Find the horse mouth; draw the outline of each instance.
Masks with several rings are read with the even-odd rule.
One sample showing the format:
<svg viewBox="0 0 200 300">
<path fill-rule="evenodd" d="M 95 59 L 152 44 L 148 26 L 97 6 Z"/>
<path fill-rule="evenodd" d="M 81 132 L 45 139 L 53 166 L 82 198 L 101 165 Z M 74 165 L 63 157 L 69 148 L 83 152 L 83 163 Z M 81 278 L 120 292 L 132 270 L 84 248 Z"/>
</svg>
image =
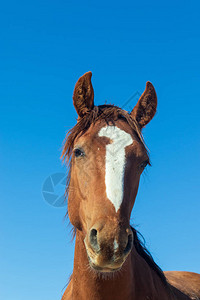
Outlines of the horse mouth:
<svg viewBox="0 0 200 300">
<path fill-rule="evenodd" d="M 113 266 L 107 267 L 109 266 L 103 267 L 99 266 L 95 264 L 91 261 L 90 257 L 88 256 L 89 263 L 91 268 L 96 271 L 103 273 L 112 273 L 120 270 L 121 268 L 121 266 L 116 268 L 112 267 Z"/>
<path fill-rule="evenodd" d="M 107 266 L 102 266 L 98 265 L 92 261 L 92 260 L 88 254 L 87 255 L 90 267 L 94 270 L 98 272 L 105 273 L 113 273 L 120 270 L 124 262 L 123 260 L 119 265 L 119 261 L 117 264 L 114 262 L 110 262 L 112 263 L 105 265 Z"/>
</svg>

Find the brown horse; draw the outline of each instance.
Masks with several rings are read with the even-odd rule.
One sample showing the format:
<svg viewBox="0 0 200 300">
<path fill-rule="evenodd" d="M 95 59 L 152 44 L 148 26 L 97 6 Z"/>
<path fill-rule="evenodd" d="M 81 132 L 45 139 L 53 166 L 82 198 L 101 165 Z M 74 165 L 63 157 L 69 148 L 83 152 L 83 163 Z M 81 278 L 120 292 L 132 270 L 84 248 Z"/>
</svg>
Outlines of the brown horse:
<svg viewBox="0 0 200 300">
<path fill-rule="evenodd" d="M 137 231 L 130 226 L 130 217 L 137 193 L 140 177 L 146 165 L 150 164 L 149 157 L 142 137 L 141 130 L 153 117 L 156 111 L 157 103 L 156 93 L 152 84 L 147 82 L 145 91 L 130 114 L 126 111 L 112 105 L 94 106 L 94 94 L 91 79 L 92 73 L 88 72 L 79 79 L 75 87 L 73 98 L 73 102 L 78 115 L 78 122 L 71 130 L 66 138 L 63 151 L 63 158 L 70 163 L 68 189 L 68 212 L 69 218 L 74 228 L 74 233 L 76 237 L 73 274 L 61 300 L 113 300 L 128 300 L 200 299 L 200 274 L 185 272 L 162 272 L 140 240 Z"/>
</svg>

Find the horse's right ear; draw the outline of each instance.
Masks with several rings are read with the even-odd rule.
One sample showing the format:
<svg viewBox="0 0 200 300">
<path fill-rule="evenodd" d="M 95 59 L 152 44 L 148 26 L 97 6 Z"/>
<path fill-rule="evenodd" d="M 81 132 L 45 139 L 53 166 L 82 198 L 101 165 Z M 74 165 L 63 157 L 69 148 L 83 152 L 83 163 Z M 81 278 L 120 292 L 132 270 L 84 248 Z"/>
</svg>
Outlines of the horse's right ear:
<svg viewBox="0 0 200 300">
<path fill-rule="evenodd" d="M 92 73 L 93 72 L 87 72 L 82 76 L 80 77 L 75 86 L 74 92 L 73 95 L 73 103 L 75 108 L 77 112 L 79 117 L 83 117 L 86 113 L 93 109 L 94 105 L 94 93 L 91 81 Z"/>
</svg>

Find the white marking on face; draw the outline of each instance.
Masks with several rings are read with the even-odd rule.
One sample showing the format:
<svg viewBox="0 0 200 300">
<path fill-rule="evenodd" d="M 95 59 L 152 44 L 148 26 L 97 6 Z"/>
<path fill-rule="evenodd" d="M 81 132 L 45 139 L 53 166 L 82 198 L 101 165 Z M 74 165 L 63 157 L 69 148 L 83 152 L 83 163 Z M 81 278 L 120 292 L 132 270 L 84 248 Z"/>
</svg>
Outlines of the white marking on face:
<svg viewBox="0 0 200 300">
<path fill-rule="evenodd" d="M 105 173 L 106 193 L 108 198 L 114 206 L 117 213 L 123 200 L 124 182 L 124 176 L 126 159 L 125 154 L 125 148 L 133 143 L 133 139 L 130 134 L 119 128 L 115 126 L 107 126 L 102 128 L 99 132 L 99 137 L 107 137 L 111 139 L 111 143 L 106 146 L 106 160 Z"/>
</svg>

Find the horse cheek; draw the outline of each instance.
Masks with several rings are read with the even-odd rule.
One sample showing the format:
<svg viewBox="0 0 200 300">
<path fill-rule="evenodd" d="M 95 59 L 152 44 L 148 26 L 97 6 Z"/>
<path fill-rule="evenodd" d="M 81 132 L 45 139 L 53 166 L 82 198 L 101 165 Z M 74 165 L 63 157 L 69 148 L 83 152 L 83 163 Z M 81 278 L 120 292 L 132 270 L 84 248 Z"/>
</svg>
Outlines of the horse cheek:
<svg viewBox="0 0 200 300">
<path fill-rule="evenodd" d="M 68 214 L 70 221 L 73 226 L 79 230 L 81 230 L 81 223 L 79 214 L 80 206 L 80 202 L 76 196 L 74 190 L 72 189 L 69 190 L 68 201 Z"/>
</svg>

